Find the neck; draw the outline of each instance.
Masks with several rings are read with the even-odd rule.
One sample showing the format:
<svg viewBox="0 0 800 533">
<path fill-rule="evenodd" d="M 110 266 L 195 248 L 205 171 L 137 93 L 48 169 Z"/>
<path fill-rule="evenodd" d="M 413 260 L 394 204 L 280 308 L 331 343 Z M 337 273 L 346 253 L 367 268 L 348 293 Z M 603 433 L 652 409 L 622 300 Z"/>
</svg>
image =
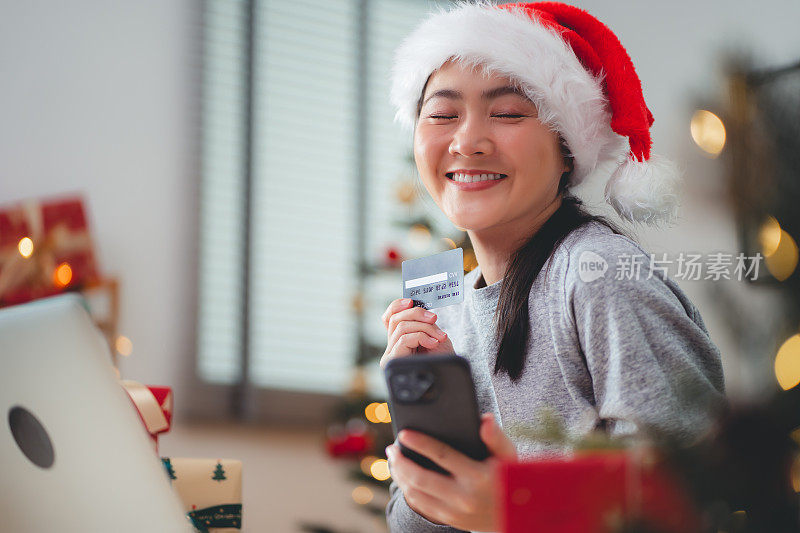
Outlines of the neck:
<svg viewBox="0 0 800 533">
<path fill-rule="evenodd" d="M 526 241 L 531 238 L 561 205 L 563 195 L 559 194 L 540 212 L 485 229 L 479 230 L 467 230 L 474 249 L 477 262 L 480 267 L 482 275 L 487 286 L 497 282 L 504 277 L 509 259 L 514 252 Z"/>
</svg>

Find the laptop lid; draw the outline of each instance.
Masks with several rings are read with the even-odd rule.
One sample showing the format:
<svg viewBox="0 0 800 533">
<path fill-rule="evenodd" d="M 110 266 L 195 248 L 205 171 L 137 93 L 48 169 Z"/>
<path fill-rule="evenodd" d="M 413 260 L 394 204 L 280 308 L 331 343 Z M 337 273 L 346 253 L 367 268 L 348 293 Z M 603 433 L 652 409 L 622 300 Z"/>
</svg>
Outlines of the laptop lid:
<svg viewBox="0 0 800 533">
<path fill-rule="evenodd" d="M 174 492 L 135 409 L 120 385 L 112 366 L 108 347 L 76 294 L 66 294 L 0 310 L 0 406 L 3 418 L 0 443 L 0 530 L 35 532 L 67 531 L 164 532 L 193 531 Z"/>
</svg>

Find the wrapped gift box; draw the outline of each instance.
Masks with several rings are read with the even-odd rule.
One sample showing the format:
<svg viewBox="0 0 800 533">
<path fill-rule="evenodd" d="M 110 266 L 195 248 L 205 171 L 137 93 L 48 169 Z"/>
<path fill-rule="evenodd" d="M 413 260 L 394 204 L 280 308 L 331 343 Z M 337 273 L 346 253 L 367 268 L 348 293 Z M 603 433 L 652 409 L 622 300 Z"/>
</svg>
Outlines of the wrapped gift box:
<svg viewBox="0 0 800 533">
<path fill-rule="evenodd" d="M 126 380 L 121 383 L 137 410 L 145 428 L 153 440 L 156 453 L 158 452 L 158 436 L 163 433 L 168 432 L 171 426 L 173 407 L 173 395 L 170 387 L 144 385 L 135 381 Z"/>
<path fill-rule="evenodd" d="M 98 280 L 99 276 L 82 199 L 77 197 L 43 201 L 29 201 L 0 208 L 0 305 L 12 305 L 55 294 L 67 289 L 81 288 Z M 32 246 L 27 257 L 22 255 L 20 241 L 26 237 L 32 240 Z M 62 265 L 66 265 L 57 276 L 56 271 Z"/>
<path fill-rule="evenodd" d="M 226 459 L 163 457 L 162 460 L 173 487 L 183 502 L 187 515 L 198 530 L 204 533 L 227 528 L 241 529 L 242 519 L 242 462 L 238 460 Z"/>
<path fill-rule="evenodd" d="M 653 455 L 620 451 L 585 453 L 572 458 L 558 458 L 506 463 L 501 466 L 500 485 L 500 498 L 502 511 L 502 532 L 507 533 L 552 533 L 583 532 L 612 533 L 632 524 L 650 524 L 660 532 L 688 533 L 700 531 L 700 523 L 695 511 L 679 483 Z"/>
</svg>

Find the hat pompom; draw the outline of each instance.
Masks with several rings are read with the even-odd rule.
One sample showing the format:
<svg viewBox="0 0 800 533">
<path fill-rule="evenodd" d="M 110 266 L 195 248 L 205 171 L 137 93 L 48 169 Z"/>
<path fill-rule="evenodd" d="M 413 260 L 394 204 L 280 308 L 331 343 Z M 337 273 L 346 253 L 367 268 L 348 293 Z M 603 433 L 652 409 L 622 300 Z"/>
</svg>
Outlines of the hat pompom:
<svg viewBox="0 0 800 533">
<path fill-rule="evenodd" d="M 629 158 L 617 168 L 605 186 L 605 199 L 623 219 L 655 226 L 661 223 L 668 225 L 674 224 L 677 220 L 679 201 L 677 188 L 682 173 L 672 161 L 653 154 L 649 159 L 641 162 L 633 158 Z"/>
</svg>

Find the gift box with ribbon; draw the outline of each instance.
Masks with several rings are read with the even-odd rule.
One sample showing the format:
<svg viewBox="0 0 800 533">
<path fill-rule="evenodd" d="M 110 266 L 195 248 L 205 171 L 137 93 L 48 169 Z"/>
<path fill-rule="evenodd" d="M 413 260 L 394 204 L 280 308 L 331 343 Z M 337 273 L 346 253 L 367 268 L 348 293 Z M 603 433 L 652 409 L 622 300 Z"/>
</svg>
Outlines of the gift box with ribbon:
<svg viewBox="0 0 800 533">
<path fill-rule="evenodd" d="M 197 530 L 203 533 L 229 528 L 241 529 L 242 519 L 242 462 L 238 460 L 197 458 L 161 457 L 173 487 L 183 502 L 187 515 Z"/>
<path fill-rule="evenodd" d="M 584 532 L 608 533 L 633 530 L 684 533 L 700 530 L 700 521 L 680 482 L 652 452 L 618 450 L 579 454 L 573 457 L 553 458 L 506 463 L 501 466 L 499 492 L 502 514 L 502 533 L 520 533 L 534 531 L 543 533 Z"/>
<path fill-rule="evenodd" d="M 173 410 L 173 395 L 170 387 L 152 386 L 147 386 L 135 381 L 125 380 L 121 384 L 131 399 L 146 429 L 153 441 L 156 453 L 158 449 L 158 436 L 170 430 Z"/>
<path fill-rule="evenodd" d="M 99 277 L 82 198 L 74 197 L 42 201 L 31 201 L 0 208 L 0 306 L 16 304 L 56 294 L 65 290 L 82 288 L 98 281 Z"/>
</svg>

